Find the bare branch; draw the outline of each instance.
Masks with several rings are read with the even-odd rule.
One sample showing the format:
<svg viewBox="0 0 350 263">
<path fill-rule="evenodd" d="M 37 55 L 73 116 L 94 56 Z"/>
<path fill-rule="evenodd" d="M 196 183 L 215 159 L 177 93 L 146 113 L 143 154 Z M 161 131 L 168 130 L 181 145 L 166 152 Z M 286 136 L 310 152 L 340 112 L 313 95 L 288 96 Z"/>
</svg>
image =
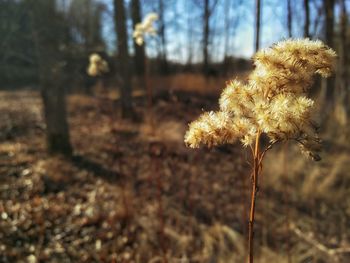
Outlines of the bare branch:
<svg viewBox="0 0 350 263">
<path fill-rule="evenodd" d="M 350 253 L 350 247 L 349 247 L 329 248 L 314 238 L 313 239 L 312 233 L 306 233 L 298 228 L 294 223 L 290 223 L 290 228 L 297 236 L 305 241 L 320 251 L 323 252 L 329 256 L 334 256 L 339 254 L 343 254 Z"/>
</svg>

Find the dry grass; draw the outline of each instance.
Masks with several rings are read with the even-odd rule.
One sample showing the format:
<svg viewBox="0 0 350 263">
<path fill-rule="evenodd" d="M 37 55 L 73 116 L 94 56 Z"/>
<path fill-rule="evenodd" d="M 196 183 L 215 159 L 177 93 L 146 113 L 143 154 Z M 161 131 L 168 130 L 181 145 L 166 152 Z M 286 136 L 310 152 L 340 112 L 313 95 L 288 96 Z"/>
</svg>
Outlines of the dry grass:
<svg viewBox="0 0 350 263">
<path fill-rule="evenodd" d="M 183 91 L 193 93 L 193 92 L 197 93 L 201 95 L 217 95 L 221 93 L 222 89 L 225 85 L 227 78 L 225 77 L 206 77 L 201 74 L 179 73 L 181 74 L 177 74 L 168 76 L 153 76 L 151 82 L 151 83 L 156 91 L 166 91 L 170 92 Z M 247 74 L 243 73 L 237 76 L 240 78 L 244 78 Z"/>
<path fill-rule="evenodd" d="M 265 165 L 263 192 L 266 196 L 262 206 L 269 207 L 269 211 L 267 221 L 278 222 L 278 218 L 282 219 L 270 230 L 272 235 L 279 232 L 286 238 L 291 246 L 289 250 L 295 263 L 308 259 L 320 260 L 316 262 L 347 262 L 350 257 L 350 227 L 349 223 L 350 215 L 350 200 L 349 196 L 350 182 L 350 162 L 349 147 L 339 149 L 334 142 L 327 141 L 326 144 L 331 145 L 323 155 L 323 160 L 316 163 L 301 157 L 298 149 L 289 146 L 276 149 L 268 155 Z M 343 146 L 350 144 L 343 141 Z"/>
</svg>

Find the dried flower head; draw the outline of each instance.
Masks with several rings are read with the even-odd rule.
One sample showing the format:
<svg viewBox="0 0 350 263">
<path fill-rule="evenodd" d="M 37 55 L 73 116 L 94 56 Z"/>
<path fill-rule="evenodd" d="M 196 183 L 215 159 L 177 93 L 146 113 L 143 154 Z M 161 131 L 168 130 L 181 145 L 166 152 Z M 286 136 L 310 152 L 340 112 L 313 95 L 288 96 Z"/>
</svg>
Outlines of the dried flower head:
<svg viewBox="0 0 350 263">
<path fill-rule="evenodd" d="M 250 75 L 247 83 L 242 83 L 237 80 L 229 82 L 219 98 L 220 111 L 215 113 L 204 113 L 200 118 L 189 125 L 189 129 L 185 136 L 185 143 L 190 147 L 195 148 L 203 144 L 210 146 L 227 143 L 233 143 L 239 139 L 244 146 L 252 145 L 257 133 L 267 135 L 272 142 L 292 139 L 296 140 L 304 151 L 315 160 L 319 159 L 320 144 L 314 123 L 311 119 L 311 113 L 314 103 L 312 99 L 306 97 L 306 91 L 312 86 L 314 74 L 319 74 L 323 77 L 328 77 L 334 69 L 336 53 L 320 41 L 312 41 L 308 39 L 293 40 L 289 39 L 278 43 L 269 48 L 257 52 L 254 57 L 255 68 Z"/>
<path fill-rule="evenodd" d="M 99 76 L 108 72 L 109 72 L 109 70 L 108 63 L 97 54 L 95 53 L 94 53 L 90 55 L 89 60 L 89 65 L 87 69 L 87 74 L 90 76 L 94 77 Z"/>
<path fill-rule="evenodd" d="M 158 33 L 157 32 L 154 26 L 154 23 L 157 19 L 158 21 L 158 15 L 155 13 L 149 13 L 144 19 L 141 23 L 137 23 L 135 26 L 133 34 L 133 37 L 138 45 L 143 45 L 144 41 L 144 37 L 147 35 L 151 35 L 154 36 Z"/>
</svg>

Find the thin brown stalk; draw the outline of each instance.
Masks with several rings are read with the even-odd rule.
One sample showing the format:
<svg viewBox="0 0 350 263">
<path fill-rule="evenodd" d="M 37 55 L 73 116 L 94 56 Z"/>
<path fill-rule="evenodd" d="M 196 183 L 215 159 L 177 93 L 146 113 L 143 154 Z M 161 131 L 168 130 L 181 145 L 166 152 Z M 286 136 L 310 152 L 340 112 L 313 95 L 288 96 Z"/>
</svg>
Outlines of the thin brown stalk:
<svg viewBox="0 0 350 263">
<path fill-rule="evenodd" d="M 127 232 L 130 233 L 130 224 L 128 224 L 128 221 L 131 219 L 132 211 L 130 196 L 128 196 L 127 192 L 129 188 L 127 183 L 125 180 L 121 189 L 123 208 L 124 206 L 124 217 L 126 221 L 125 225 L 126 223 Z M 123 162 L 121 158 L 118 158 L 118 162 L 119 166 L 120 174 L 124 175 L 123 166 Z"/>
<path fill-rule="evenodd" d="M 122 201 L 124 208 L 124 212 L 126 220 L 127 219 L 129 219 L 130 213 L 129 208 L 129 204 L 126 192 L 126 183 L 122 188 Z"/>
<path fill-rule="evenodd" d="M 289 190 L 289 186 L 287 181 L 285 184 L 285 189 L 283 192 L 283 196 L 285 205 L 286 223 L 286 242 L 287 258 L 287 262 L 290 263 L 292 262 L 291 252 L 290 233 L 290 222 L 289 203 L 289 195 L 288 197 Z M 283 173 L 286 178 L 287 178 L 288 168 L 288 141 L 284 143 L 283 152 L 283 162 L 282 160 L 283 166 Z"/>
<path fill-rule="evenodd" d="M 246 238 L 247 234 L 247 217 L 248 213 L 247 198 L 247 194 L 246 192 L 248 188 L 247 183 L 247 178 L 243 176 L 239 177 L 241 178 L 242 182 L 241 181 L 242 187 L 240 187 L 241 191 L 242 203 L 242 214 L 243 236 L 245 237 L 244 246 L 244 255 L 246 255 L 248 250 L 248 246 Z"/>
<path fill-rule="evenodd" d="M 153 91 L 152 86 L 150 82 L 150 71 L 149 62 L 147 56 L 145 56 L 144 61 L 144 69 L 145 67 L 144 74 L 144 81 L 147 97 L 147 118 L 150 128 L 150 132 L 152 135 L 153 131 L 153 114 L 152 110 L 153 106 Z"/>
<path fill-rule="evenodd" d="M 144 61 L 144 69 L 145 67 L 144 74 L 144 81 L 145 87 L 147 94 L 147 104 L 149 113 L 152 106 L 152 90 L 150 85 L 149 84 L 149 68 L 147 56 L 145 56 Z"/>
<path fill-rule="evenodd" d="M 165 220 L 163 202 L 162 198 L 163 192 L 163 186 L 162 177 L 160 172 L 162 154 L 164 149 L 162 144 L 156 143 L 151 143 L 149 150 L 151 161 L 152 172 L 151 175 L 152 178 L 150 178 L 156 186 L 157 192 L 156 196 L 158 204 L 158 212 L 157 214 L 159 221 L 158 239 L 162 254 L 163 263 L 168 263 L 167 254 L 166 256 L 167 249 L 165 239 Z"/>
<path fill-rule="evenodd" d="M 254 158 L 254 165 L 253 170 L 254 168 L 252 179 L 251 203 L 250 210 L 249 222 L 248 239 L 248 261 L 249 263 L 253 263 L 254 247 L 254 228 L 255 212 L 255 208 L 256 198 L 258 190 L 258 184 L 259 174 L 261 166 L 260 157 L 260 149 L 259 145 L 260 137 L 261 133 L 259 131 L 256 136 L 255 146 L 254 151 L 253 160 Z"/>
<path fill-rule="evenodd" d="M 157 180 L 157 184 L 158 192 L 157 196 L 158 202 L 158 207 L 159 227 L 159 240 L 163 254 L 163 263 L 167 263 L 169 261 L 167 261 L 165 239 L 165 235 L 164 231 L 165 227 L 165 222 L 163 205 L 162 198 L 163 187 L 162 182 L 161 176 L 158 172 Z M 159 168 L 158 159 L 157 162 L 157 167 L 155 168 Z"/>
<path fill-rule="evenodd" d="M 258 131 L 255 141 L 255 145 L 252 149 L 253 163 L 253 170 L 251 178 L 252 183 L 251 198 L 251 202 L 249 219 L 248 242 L 248 262 L 253 263 L 254 259 L 254 230 L 255 214 L 255 210 L 257 194 L 259 190 L 259 177 L 261 177 L 262 167 L 262 163 L 267 151 L 271 149 L 278 141 L 275 141 L 269 144 L 264 150 L 260 151 L 260 143 L 261 133 L 262 132 Z"/>
</svg>

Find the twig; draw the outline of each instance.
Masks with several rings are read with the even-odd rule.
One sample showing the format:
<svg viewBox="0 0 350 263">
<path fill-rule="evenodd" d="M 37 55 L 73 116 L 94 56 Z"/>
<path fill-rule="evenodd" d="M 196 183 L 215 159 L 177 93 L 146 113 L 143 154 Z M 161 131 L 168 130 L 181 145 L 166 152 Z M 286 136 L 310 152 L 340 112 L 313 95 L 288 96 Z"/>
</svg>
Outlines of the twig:
<svg viewBox="0 0 350 263">
<path fill-rule="evenodd" d="M 267 151 L 271 149 L 274 145 L 280 141 L 281 140 L 278 140 L 274 141 L 268 145 L 265 149 L 261 154 L 259 160 L 259 164 L 261 164 L 264 157 Z"/>
<path fill-rule="evenodd" d="M 290 223 L 290 228 L 297 236 L 305 241 L 320 251 L 323 252 L 329 256 L 334 256 L 339 254 L 343 254 L 350 253 L 350 247 L 349 247 L 329 248 L 314 238 L 312 237 L 312 233 L 306 233 L 300 230 L 294 223 Z"/>
</svg>

